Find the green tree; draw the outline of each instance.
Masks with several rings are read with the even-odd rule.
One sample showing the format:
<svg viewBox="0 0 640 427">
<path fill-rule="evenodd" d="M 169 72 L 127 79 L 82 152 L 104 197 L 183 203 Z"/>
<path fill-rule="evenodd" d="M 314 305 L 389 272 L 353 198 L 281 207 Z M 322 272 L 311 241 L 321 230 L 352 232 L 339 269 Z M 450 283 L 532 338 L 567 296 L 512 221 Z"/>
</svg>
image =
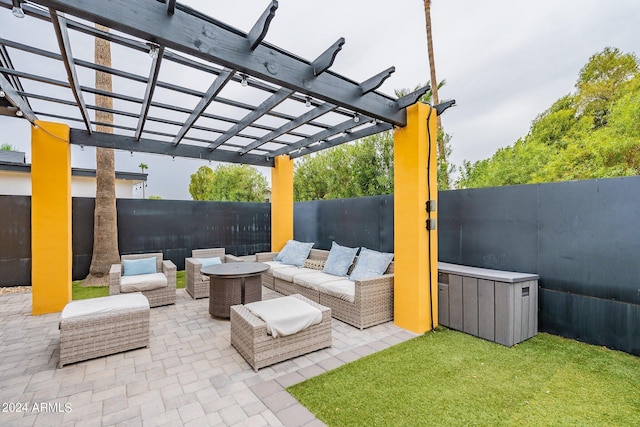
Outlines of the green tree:
<svg viewBox="0 0 640 427">
<path fill-rule="evenodd" d="M 632 54 L 623 54 L 617 49 L 607 48 L 593 56 L 581 70 L 576 85 L 576 92 L 562 97 L 533 121 L 529 133 L 511 146 L 499 149 L 491 158 L 472 163 L 465 161 L 457 184 L 458 188 L 469 188 L 596 178 L 636 175 L 640 174 L 640 76 L 637 58 Z"/>
<path fill-rule="evenodd" d="M 17 151 L 18 149 L 12 145 L 7 143 L 2 143 L 0 146 L 0 151 Z"/>
<path fill-rule="evenodd" d="M 196 173 L 191 176 L 191 182 L 189 186 L 189 190 L 194 200 L 236 201 L 257 202 L 262 202 L 266 200 L 269 189 L 268 183 L 265 177 L 253 167 L 246 165 L 218 165 L 214 171 L 210 168 L 206 166 L 200 167 Z"/>
<path fill-rule="evenodd" d="M 213 194 L 213 170 L 207 166 L 201 166 L 190 178 L 189 191 L 193 200 L 212 200 Z"/>
<path fill-rule="evenodd" d="M 576 87 L 578 91 L 578 106 L 587 114 L 593 117 L 595 128 L 607 125 L 607 116 L 611 107 L 611 103 L 627 90 L 627 85 L 638 73 L 638 61 L 634 54 L 623 54 L 616 48 L 607 47 L 602 51 L 592 56 L 587 64 L 581 69 Z"/>
<path fill-rule="evenodd" d="M 352 144 L 345 144 L 319 152 L 315 155 L 302 158 L 295 166 L 294 181 L 294 197 L 296 201 L 343 198 L 389 194 L 393 193 L 393 139 L 392 132 L 388 131 L 364 138 Z"/>
</svg>

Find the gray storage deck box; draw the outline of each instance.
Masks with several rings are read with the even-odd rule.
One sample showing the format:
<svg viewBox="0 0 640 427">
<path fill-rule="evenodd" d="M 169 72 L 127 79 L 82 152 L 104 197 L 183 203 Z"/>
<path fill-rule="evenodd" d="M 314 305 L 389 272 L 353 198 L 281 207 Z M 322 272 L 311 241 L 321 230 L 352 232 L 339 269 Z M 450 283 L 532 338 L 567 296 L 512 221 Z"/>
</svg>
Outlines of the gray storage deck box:
<svg viewBox="0 0 640 427">
<path fill-rule="evenodd" d="M 438 262 L 438 272 L 439 324 L 508 346 L 512 346 L 537 334 L 538 290 L 538 275 L 532 274 L 501 271 Z"/>
</svg>

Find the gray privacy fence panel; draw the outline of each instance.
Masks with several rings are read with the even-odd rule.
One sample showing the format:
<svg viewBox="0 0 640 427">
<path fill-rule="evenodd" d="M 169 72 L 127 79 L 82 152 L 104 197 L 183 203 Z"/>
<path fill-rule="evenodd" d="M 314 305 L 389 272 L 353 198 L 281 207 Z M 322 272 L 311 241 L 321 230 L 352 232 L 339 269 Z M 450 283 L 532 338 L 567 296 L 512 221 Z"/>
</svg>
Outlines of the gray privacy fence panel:
<svg viewBox="0 0 640 427">
<path fill-rule="evenodd" d="M 330 249 L 332 241 L 336 241 L 340 245 L 352 247 L 365 247 L 378 251 L 393 252 L 393 196 L 374 196 L 369 197 L 301 202 L 296 203 L 294 207 L 294 236 L 296 240 L 315 242 L 315 249 Z"/>
<path fill-rule="evenodd" d="M 163 252 L 165 258 L 173 261 L 179 270 L 184 269 L 184 259 L 191 256 L 192 249 L 217 247 L 224 247 L 226 252 L 237 256 L 241 256 L 269 250 L 271 237 L 270 204 L 266 203 L 215 202 L 193 201 L 119 199 L 117 202 L 118 216 L 119 248 L 121 253 Z"/>
<path fill-rule="evenodd" d="M 31 196 L 0 196 L 0 286 L 29 286 L 31 282 Z"/>
<path fill-rule="evenodd" d="M 163 252 L 165 258 L 173 261 L 179 270 L 184 269 L 184 258 L 190 256 L 193 248 L 224 247 L 228 253 L 239 256 L 270 250 L 271 229 L 270 218 L 270 203 L 205 202 L 126 199 L 118 199 L 117 203 L 118 219 L 119 249 L 122 254 L 154 252 Z M 19 196 L 0 196 L 0 285 L 31 285 L 31 198 Z M 72 198 L 72 237 L 73 257 L 72 276 L 74 280 L 83 279 L 88 273 L 93 249 L 94 198 Z"/>
<path fill-rule="evenodd" d="M 540 275 L 539 330 L 545 331 L 640 355 L 640 186 L 640 177 L 623 178 L 439 192 L 439 261 L 496 269 L 534 273 Z"/>
</svg>

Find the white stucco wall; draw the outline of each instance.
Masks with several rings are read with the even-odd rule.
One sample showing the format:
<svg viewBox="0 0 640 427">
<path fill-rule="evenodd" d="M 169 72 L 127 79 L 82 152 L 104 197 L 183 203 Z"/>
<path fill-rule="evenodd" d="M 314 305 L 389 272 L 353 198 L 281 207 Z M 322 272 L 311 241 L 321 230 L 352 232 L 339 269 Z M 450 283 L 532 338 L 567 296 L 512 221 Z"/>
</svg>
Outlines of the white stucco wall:
<svg viewBox="0 0 640 427">
<path fill-rule="evenodd" d="M 31 178 L 29 174 L 23 172 L 3 171 L 0 170 L 0 195 L 31 195 Z M 72 197 L 95 197 L 95 191 L 96 181 L 94 177 L 72 176 Z M 138 181 L 116 179 L 116 198 L 136 198 L 134 190 L 134 185 L 142 183 Z"/>
</svg>

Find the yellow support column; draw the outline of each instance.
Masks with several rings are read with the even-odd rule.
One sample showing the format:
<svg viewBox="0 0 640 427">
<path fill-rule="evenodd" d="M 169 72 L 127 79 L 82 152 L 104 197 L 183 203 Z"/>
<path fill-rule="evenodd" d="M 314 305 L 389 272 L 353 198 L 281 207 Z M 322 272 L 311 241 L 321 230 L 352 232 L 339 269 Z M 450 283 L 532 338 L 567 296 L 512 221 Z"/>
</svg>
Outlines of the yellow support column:
<svg viewBox="0 0 640 427">
<path fill-rule="evenodd" d="M 37 127 L 32 127 L 32 164 L 31 168 L 32 190 L 32 205 L 31 210 L 32 232 L 32 313 L 36 315 L 61 311 L 72 298 L 72 230 L 71 226 L 72 210 L 71 187 L 71 160 L 69 140 L 69 127 L 63 124 L 36 121 Z"/>
<path fill-rule="evenodd" d="M 271 218 L 271 251 L 280 251 L 288 240 L 293 239 L 293 214 L 294 210 L 293 195 L 293 169 L 294 161 L 287 155 L 282 155 L 275 158 L 275 166 L 272 170 Z"/>
<path fill-rule="evenodd" d="M 426 208 L 427 199 L 437 201 L 436 112 L 430 106 L 419 103 L 407 108 L 407 126 L 397 130 L 394 135 L 394 251 L 395 255 L 394 282 L 394 323 L 401 327 L 417 333 L 425 332 L 438 325 L 437 316 L 437 263 L 438 257 L 437 230 L 426 230 L 426 222 L 429 217 Z M 436 212 L 431 212 L 431 219 L 436 220 Z"/>
</svg>

